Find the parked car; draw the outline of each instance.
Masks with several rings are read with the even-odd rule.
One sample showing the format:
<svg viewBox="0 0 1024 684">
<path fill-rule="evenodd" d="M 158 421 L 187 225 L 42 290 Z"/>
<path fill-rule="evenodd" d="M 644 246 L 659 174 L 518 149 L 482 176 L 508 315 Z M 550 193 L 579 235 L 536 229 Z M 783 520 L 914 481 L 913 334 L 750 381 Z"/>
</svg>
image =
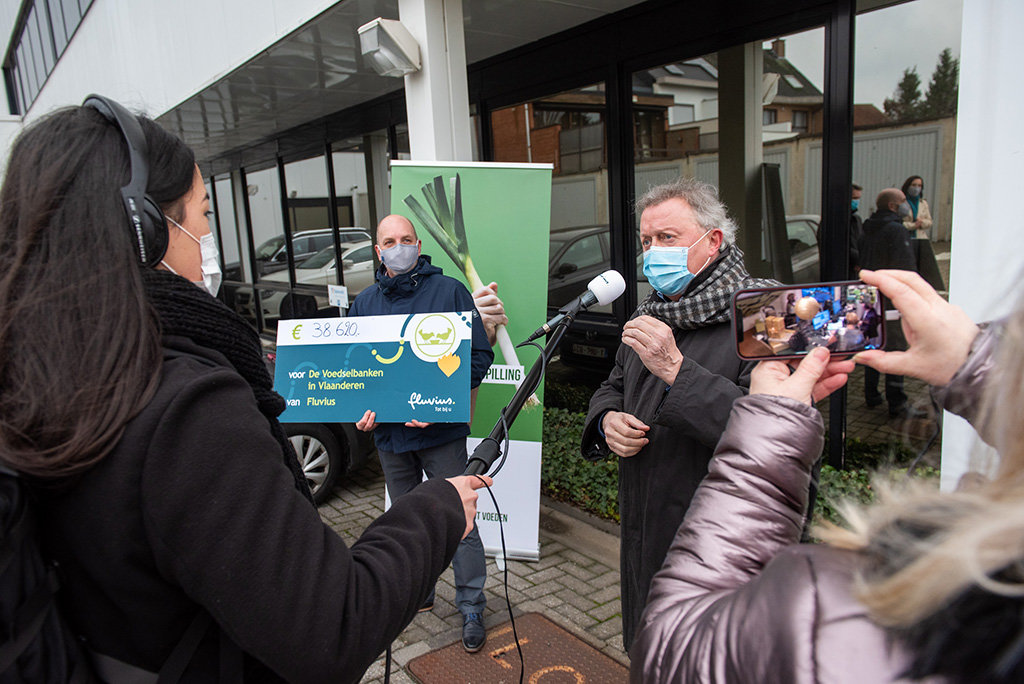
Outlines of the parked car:
<svg viewBox="0 0 1024 684">
<path fill-rule="evenodd" d="M 821 216 L 810 214 L 786 216 L 786 227 L 791 256 L 794 284 L 820 281 L 820 257 L 818 243 L 818 229 Z"/>
<path fill-rule="evenodd" d="M 255 257 L 257 272 L 260 276 L 277 272 L 287 269 L 287 247 L 284 234 L 280 234 L 269 239 L 259 245 L 255 250 Z M 332 230 L 329 228 L 295 232 L 292 236 L 292 243 L 294 247 L 296 265 L 334 243 Z M 372 239 L 368 231 L 358 227 L 339 227 L 339 240 L 343 243 L 359 242 Z M 247 280 L 239 262 L 225 264 L 224 278 L 228 280 L 241 281 Z"/>
<path fill-rule="evenodd" d="M 282 423 L 285 432 L 294 447 L 312 493 L 314 501 L 319 505 L 329 498 L 334 487 L 346 474 L 360 467 L 377 454 L 372 434 L 358 431 L 353 423 Z M 265 363 L 273 377 L 276 358 L 276 343 L 273 337 L 261 335 Z"/>
<path fill-rule="evenodd" d="M 549 316 L 583 290 L 592 277 L 610 268 L 609 234 L 606 225 L 551 233 L 551 264 L 549 274 Z M 611 305 L 593 308 L 590 313 L 581 314 L 572 327 L 566 332 L 559 350 L 560 359 L 565 365 L 602 372 L 610 371 L 621 340 L 621 326 L 608 316 L 593 315 L 593 312 L 611 312 Z M 790 250 L 794 284 L 820 281 L 819 255 L 817 234 L 820 216 L 811 214 L 786 216 L 787 236 Z M 637 251 L 638 301 L 642 300 L 652 291 L 642 272 L 642 255 L 638 242 Z M 601 263 L 594 263 L 599 245 L 602 258 Z"/>
<path fill-rule="evenodd" d="M 356 243 L 341 243 L 343 274 L 350 304 L 357 294 L 374 282 L 373 247 L 371 242 L 364 240 Z M 315 296 L 316 308 L 320 309 L 328 306 L 327 285 L 337 283 L 335 249 L 333 244 L 326 247 L 296 266 L 296 284 L 323 286 L 323 294 Z M 281 306 L 287 292 L 278 290 L 260 289 L 264 318 L 282 318 Z M 244 314 L 253 315 L 253 304 L 251 298 L 243 292 L 236 295 L 236 304 Z M 287 270 L 264 276 L 260 282 L 289 283 Z"/>
<path fill-rule="evenodd" d="M 548 308 L 549 317 L 554 315 L 559 307 L 563 306 L 582 293 L 593 278 L 611 267 L 610 237 L 607 224 L 554 231 L 550 234 Z M 562 362 L 571 366 L 603 370 L 609 368 L 618 344 L 621 328 L 610 317 L 612 304 L 593 307 L 580 315 L 564 336 L 559 351 Z M 637 254 L 638 294 L 640 298 L 646 297 L 651 288 L 642 272 L 642 255 L 638 237 L 636 247 Z"/>
</svg>

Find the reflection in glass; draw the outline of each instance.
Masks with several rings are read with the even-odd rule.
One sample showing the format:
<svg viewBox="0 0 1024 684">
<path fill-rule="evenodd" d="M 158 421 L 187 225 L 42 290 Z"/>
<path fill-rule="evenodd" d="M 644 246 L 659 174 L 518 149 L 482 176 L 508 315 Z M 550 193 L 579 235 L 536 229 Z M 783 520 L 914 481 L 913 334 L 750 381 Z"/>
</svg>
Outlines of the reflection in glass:
<svg viewBox="0 0 1024 684">
<path fill-rule="evenodd" d="M 493 160 L 509 162 L 549 163 L 553 164 L 548 303 L 549 308 L 560 307 L 582 292 L 593 277 L 610 268 L 610 259 L 607 188 L 608 184 L 604 83 L 597 83 L 491 112 Z M 609 313 L 611 305 L 590 309 Z"/>
<path fill-rule="evenodd" d="M 329 230 L 330 226 L 328 206 L 326 171 L 323 155 L 285 164 L 286 205 L 287 216 L 293 239 L 302 237 L 307 231 Z M 296 248 L 296 264 L 300 263 L 299 257 L 300 251 Z M 307 250 L 302 252 L 304 258 L 310 254 Z"/>
<path fill-rule="evenodd" d="M 858 15 L 856 28 L 854 100 L 853 182 L 862 188 L 858 193 L 851 188 L 851 229 L 856 230 L 880 209 L 874 205 L 881 190 L 890 187 L 899 188 L 909 176 L 921 176 L 932 225 L 917 239 L 918 226 L 907 225 L 914 248 L 917 270 L 944 295 L 949 272 L 955 138 L 955 111 L 924 107 L 931 75 L 941 61 L 943 48 L 950 48 L 949 58 L 959 56 L 961 0 L 917 0 Z M 942 434 L 927 386 L 912 378 L 887 377 L 884 387 L 892 390 L 884 401 L 865 379 L 865 370 L 859 366 L 849 378 L 847 397 L 847 461 L 874 453 L 879 465 L 905 466 L 920 454 L 925 465 L 938 466 Z M 886 33 L 893 26 L 913 26 L 917 35 L 929 35 L 929 41 L 893 40 Z M 900 88 L 908 73 L 920 80 L 919 97 L 904 100 Z M 898 320 L 887 321 L 891 347 L 903 341 Z M 820 205 L 820 182 L 817 189 L 809 187 L 809 205 Z M 906 106 L 893 106 L 899 100 Z"/>
</svg>

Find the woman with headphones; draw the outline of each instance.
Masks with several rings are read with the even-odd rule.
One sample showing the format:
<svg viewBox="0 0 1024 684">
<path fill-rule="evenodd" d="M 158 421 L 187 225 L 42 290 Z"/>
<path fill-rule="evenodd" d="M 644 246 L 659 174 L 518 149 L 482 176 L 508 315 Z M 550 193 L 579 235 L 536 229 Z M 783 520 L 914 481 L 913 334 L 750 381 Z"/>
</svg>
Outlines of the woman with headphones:
<svg viewBox="0 0 1024 684">
<path fill-rule="evenodd" d="M 27 481 L 36 498 L 40 541 L 62 570 L 62 612 L 90 651 L 100 674 L 119 681 L 130 675 L 153 679 L 191 625 L 208 622 L 181 681 L 211 681 L 222 670 L 224 654 L 240 652 L 246 681 L 355 681 L 414 616 L 472 524 L 480 479 L 460 477 L 426 482 L 375 521 L 350 549 L 320 520 L 294 453 L 276 417 L 285 408 L 263 364 L 257 332 L 214 297 L 219 283 L 217 256 L 208 222 L 209 200 L 191 150 L 156 124 L 104 98 L 91 95 L 83 106 L 59 110 L 30 125 L 13 145 L 0 198 L 0 460 Z"/>
</svg>

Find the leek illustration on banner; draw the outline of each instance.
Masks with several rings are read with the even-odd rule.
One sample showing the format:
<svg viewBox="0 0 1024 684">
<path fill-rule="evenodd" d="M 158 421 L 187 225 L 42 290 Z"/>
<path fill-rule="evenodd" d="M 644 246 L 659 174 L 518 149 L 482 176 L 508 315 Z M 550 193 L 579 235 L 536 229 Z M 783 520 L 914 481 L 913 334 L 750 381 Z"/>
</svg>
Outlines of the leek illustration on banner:
<svg viewBox="0 0 1024 684">
<path fill-rule="evenodd" d="M 430 209 L 429 213 L 413 195 L 406 196 L 403 201 L 415 215 L 421 224 L 466 276 L 471 292 L 485 286 L 476 269 L 471 258 L 462 210 L 461 181 L 460 175 L 456 175 L 449 180 L 453 202 L 449 201 L 443 177 L 439 175 L 434 177 L 432 182 L 424 184 L 421 189 Z M 507 365 L 521 366 L 513 343 L 504 325 L 498 325 L 495 330 L 496 338 L 504 360 Z M 529 405 L 540 404 L 535 395 L 529 398 Z"/>
</svg>

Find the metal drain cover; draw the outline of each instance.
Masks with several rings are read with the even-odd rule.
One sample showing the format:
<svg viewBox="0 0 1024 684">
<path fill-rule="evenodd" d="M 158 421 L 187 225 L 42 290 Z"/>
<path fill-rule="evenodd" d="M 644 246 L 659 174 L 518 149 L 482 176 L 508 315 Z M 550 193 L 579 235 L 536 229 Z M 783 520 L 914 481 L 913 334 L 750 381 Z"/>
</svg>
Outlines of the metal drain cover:
<svg viewBox="0 0 1024 684">
<path fill-rule="evenodd" d="M 538 613 L 528 613 L 516 618 L 516 627 L 525 664 L 525 681 L 529 684 L 621 684 L 628 681 L 628 669 Z M 422 684 L 518 684 L 520 664 L 510 621 L 488 630 L 486 645 L 476 654 L 465 653 L 460 641 L 410 660 L 406 668 Z"/>
</svg>

